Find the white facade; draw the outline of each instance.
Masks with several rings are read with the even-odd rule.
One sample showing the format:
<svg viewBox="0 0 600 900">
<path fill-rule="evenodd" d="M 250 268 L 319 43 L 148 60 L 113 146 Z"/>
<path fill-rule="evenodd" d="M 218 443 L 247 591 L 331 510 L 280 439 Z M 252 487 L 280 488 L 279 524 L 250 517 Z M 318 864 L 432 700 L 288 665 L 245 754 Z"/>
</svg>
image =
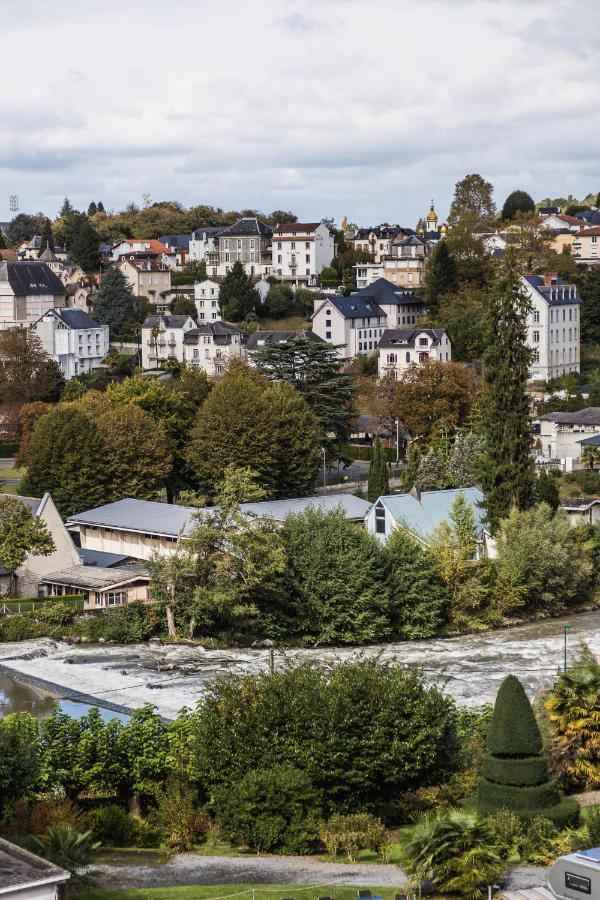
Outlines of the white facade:
<svg viewBox="0 0 600 900">
<path fill-rule="evenodd" d="M 198 228 L 192 233 L 189 244 L 188 257 L 188 262 L 207 262 L 210 254 L 218 253 L 218 233 L 224 229 L 212 227 Z"/>
<path fill-rule="evenodd" d="M 558 412 L 546 414 L 540 417 L 540 430 L 541 456 L 548 459 L 557 460 L 568 460 L 579 459 L 582 454 L 582 446 L 579 442 L 585 438 L 595 435 L 600 435 L 600 409 L 592 407 L 574 412 Z"/>
<path fill-rule="evenodd" d="M 213 280 L 208 279 L 194 284 L 194 301 L 196 306 L 197 312 L 198 323 L 219 321 L 221 317 L 219 301 L 220 288 L 220 284 Z"/>
<path fill-rule="evenodd" d="M 272 273 L 280 279 L 297 283 L 316 284 L 319 275 L 324 268 L 330 265 L 335 255 L 335 244 L 333 235 L 326 225 L 314 223 L 307 224 L 299 223 L 278 225 L 273 231 L 272 246 Z"/>
<path fill-rule="evenodd" d="M 101 365 L 109 350 L 109 327 L 101 324 L 78 308 L 60 308 L 47 311 L 31 326 L 31 330 L 38 336 L 46 353 L 58 364 L 64 377 L 68 380 L 79 375 L 87 374 Z"/>
<path fill-rule="evenodd" d="M 152 316 L 146 319 L 141 329 L 142 351 L 142 366 L 144 370 L 161 368 L 170 358 L 180 362 L 184 362 L 184 335 L 197 326 L 190 316 Z"/>
<path fill-rule="evenodd" d="M 184 344 L 184 361 L 193 368 L 203 371 L 210 377 L 217 377 L 223 374 L 232 359 L 242 356 L 244 352 L 243 342 L 244 336 L 240 330 L 220 322 L 214 322 L 194 329 L 186 334 Z"/>
<path fill-rule="evenodd" d="M 390 374 L 397 379 L 412 365 L 419 365 L 428 360 L 443 362 L 450 362 L 452 357 L 451 348 L 451 342 L 444 329 L 421 329 L 417 328 L 411 329 L 395 329 L 385 331 L 380 342 L 378 352 L 378 373 L 380 378 Z"/>
<path fill-rule="evenodd" d="M 600 261 L 600 225 L 588 228 L 582 228 L 573 240 L 573 254 L 577 261 L 582 263 L 595 264 Z"/>
<path fill-rule="evenodd" d="M 523 276 L 520 281 L 529 300 L 531 308 L 527 316 L 527 344 L 534 353 L 534 358 L 530 368 L 530 380 L 547 380 L 560 377 L 570 372 L 580 372 L 580 299 L 575 285 L 566 284 L 553 273 L 542 276 Z"/>
<path fill-rule="evenodd" d="M 38 261 L 24 262 L 0 261 L 0 329 L 32 325 L 49 310 L 65 306 L 65 290 L 60 280 L 49 268 L 46 264 Z"/>
<path fill-rule="evenodd" d="M 381 263 L 363 263 L 352 266 L 356 271 L 356 285 L 358 290 L 367 287 L 380 278 L 385 277 L 384 272 L 384 265 L 382 261 Z"/>
</svg>

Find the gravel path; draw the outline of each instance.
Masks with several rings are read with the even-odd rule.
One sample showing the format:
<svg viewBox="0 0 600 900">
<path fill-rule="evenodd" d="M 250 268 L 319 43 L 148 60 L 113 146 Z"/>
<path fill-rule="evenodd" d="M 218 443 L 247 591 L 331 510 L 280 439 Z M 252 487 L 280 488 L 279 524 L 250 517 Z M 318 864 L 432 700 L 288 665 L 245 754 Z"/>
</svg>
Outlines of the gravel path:
<svg viewBox="0 0 600 900">
<path fill-rule="evenodd" d="M 101 872 L 100 880 L 103 887 L 111 889 L 169 887 L 200 884 L 207 885 L 245 883 L 344 885 L 392 887 L 400 887 L 406 879 L 400 867 L 390 864 L 360 864 L 326 863 L 310 857 L 214 857 L 180 853 L 161 866 L 120 866 L 104 864 L 94 865 L 94 869 Z M 511 870 L 503 880 L 503 886 L 517 890 L 545 885 L 546 869 L 536 867 L 522 867 Z"/>
</svg>

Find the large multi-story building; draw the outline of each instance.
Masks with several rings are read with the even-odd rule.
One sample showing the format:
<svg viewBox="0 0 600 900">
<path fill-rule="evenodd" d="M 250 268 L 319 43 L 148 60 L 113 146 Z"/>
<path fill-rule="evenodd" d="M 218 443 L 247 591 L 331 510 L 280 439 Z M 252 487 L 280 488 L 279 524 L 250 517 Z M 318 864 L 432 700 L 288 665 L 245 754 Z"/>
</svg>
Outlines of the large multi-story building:
<svg viewBox="0 0 600 900">
<path fill-rule="evenodd" d="M 272 229 L 255 217 L 247 217 L 241 219 L 219 233 L 216 239 L 218 243 L 217 276 L 225 276 L 235 262 L 242 262 L 247 275 L 256 276 L 270 274 L 272 265 L 271 258 Z M 213 274 L 215 254 L 211 254 L 208 260 L 207 267 Z"/>
<path fill-rule="evenodd" d="M 102 364 L 109 350 L 109 327 L 99 323 L 83 310 L 75 308 L 59 308 L 49 310 L 35 323 L 31 326 L 31 330 L 38 336 L 44 349 L 57 364 L 66 380 L 91 372 Z"/>
<path fill-rule="evenodd" d="M 426 247 L 426 241 L 417 235 L 411 235 L 392 243 L 390 254 L 383 258 L 383 277 L 398 286 L 412 288 L 419 287 L 423 284 L 424 278 Z"/>
<path fill-rule="evenodd" d="M 596 225 L 591 227 L 583 228 L 574 235 L 572 242 L 572 253 L 577 262 L 589 265 L 596 265 L 600 260 L 600 226 Z"/>
<path fill-rule="evenodd" d="M 184 350 L 183 346 L 185 334 L 196 327 L 194 320 L 188 315 L 162 315 L 147 317 L 141 328 L 142 357 L 142 369 L 160 369 L 170 358 L 183 363 L 184 357 Z"/>
<path fill-rule="evenodd" d="M 386 329 L 414 325 L 424 314 L 424 302 L 409 290 L 399 288 L 381 277 L 375 282 L 347 297 L 335 295 L 316 301 L 312 322 L 312 328 L 316 335 L 338 348 L 339 355 L 349 360 L 358 354 L 368 354 L 376 351 L 381 337 Z"/>
<path fill-rule="evenodd" d="M 224 373 L 227 366 L 233 358 L 240 357 L 244 351 L 244 333 L 236 327 L 221 320 L 200 325 L 192 330 L 187 331 L 184 337 L 184 354 L 183 361 L 194 368 L 202 370 L 210 377 L 216 377 Z"/>
<path fill-rule="evenodd" d="M 221 316 L 219 302 L 220 284 L 212 279 L 205 279 L 194 284 L 194 301 L 196 305 L 198 324 L 220 320 Z"/>
<path fill-rule="evenodd" d="M 527 342 L 534 354 L 529 377 L 533 380 L 547 380 L 560 377 L 570 372 L 580 372 L 580 322 L 579 309 L 581 301 L 575 284 L 566 284 L 555 272 L 542 275 L 526 275 L 521 278 L 522 286 L 530 304 L 530 308 L 527 318 Z"/>
<path fill-rule="evenodd" d="M 324 268 L 330 265 L 335 255 L 335 244 L 333 235 L 328 227 L 322 223 L 289 223 L 276 226 L 273 231 L 272 246 L 272 274 L 282 280 L 299 284 L 314 285 L 318 284 L 318 277 Z"/>
<path fill-rule="evenodd" d="M 219 251 L 218 242 L 218 236 L 224 230 L 224 226 L 213 227 L 209 226 L 202 226 L 192 232 L 189 243 L 188 254 L 188 262 L 201 262 L 203 261 L 207 263 L 207 274 L 214 276 L 218 276 L 218 255 Z"/>
<path fill-rule="evenodd" d="M 61 280 L 43 261 L 0 261 L 0 329 L 32 325 L 49 310 L 65 306 L 65 288 Z"/>
<path fill-rule="evenodd" d="M 128 282 L 135 295 L 145 297 L 156 306 L 161 306 L 163 302 L 162 294 L 169 291 L 171 287 L 171 269 L 167 264 L 152 256 L 146 257 L 132 254 L 128 257 L 122 257 L 117 265 Z"/>
</svg>

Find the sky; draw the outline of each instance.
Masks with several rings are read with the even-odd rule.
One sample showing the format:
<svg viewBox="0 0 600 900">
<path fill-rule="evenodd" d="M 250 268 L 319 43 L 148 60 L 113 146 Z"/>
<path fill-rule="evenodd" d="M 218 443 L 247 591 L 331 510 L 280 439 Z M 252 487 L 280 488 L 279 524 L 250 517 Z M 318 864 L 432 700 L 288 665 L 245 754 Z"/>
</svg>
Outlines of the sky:
<svg viewBox="0 0 600 900">
<path fill-rule="evenodd" d="M 442 220 L 447 214 L 456 180 L 473 171 L 492 181 L 499 206 L 512 189 L 525 189 L 536 199 L 600 191 L 600 3 L 575 0 L 165 0 L 27 0 L 0 0 L 2 47 L 2 99 L 0 105 L 0 220 L 10 220 L 9 195 L 18 194 L 21 212 L 56 214 L 65 195 L 81 210 L 93 199 L 116 211 L 150 193 L 153 200 L 177 200 L 186 206 L 204 203 L 227 209 L 292 210 L 305 222 L 328 217 L 369 225 L 385 222 L 414 226 L 433 198 Z"/>
</svg>

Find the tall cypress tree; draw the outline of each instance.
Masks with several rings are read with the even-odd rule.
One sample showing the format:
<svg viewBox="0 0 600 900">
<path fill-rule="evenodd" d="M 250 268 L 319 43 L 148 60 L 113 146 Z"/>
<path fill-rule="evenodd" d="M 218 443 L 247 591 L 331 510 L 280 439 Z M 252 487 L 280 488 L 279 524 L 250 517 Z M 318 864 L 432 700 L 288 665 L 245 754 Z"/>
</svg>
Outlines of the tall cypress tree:
<svg viewBox="0 0 600 900">
<path fill-rule="evenodd" d="M 77 264 L 81 266 L 86 273 L 93 273 L 99 269 L 101 260 L 101 256 L 99 248 L 100 244 L 99 235 L 86 217 L 82 223 L 73 244 L 73 256 Z"/>
<path fill-rule="evenodd" d="M 250 314 L 255 312 L 260 302 L 260 297 L 253 284 L 251 277 L 246 275 L 242 262 L 236 261 L 222 282 L 219 295 L 219 300 L 223 317 L 235 321 L 240 321 Z"/>
<path fill-rule="evenodd" d="M 425 275 L 425 303 L 430 316 L 435 317 L 439 307 L 439 300 L 442 295 L 455 292 L 458 285 L 458 277 L 456 260 L 450 251 L 446 242 L 442 240 L 436 246 L 430 256 Z"/>
<path fill-rule="evenodd" d="M 507 254 L 490 292 L 486 339 L 487 345 L 483 357 L 484 373 L 487 389 L 482 408 L 482 428 L 485 441 L 485 457 L 482 469 L 482 484 L 489 523 L 494 530 L 501 519 L 507 516 L 512 506 L 522 510 L 530 507 L 534 501 L 534 467 L 531 452 L 530 408 L 526 389 L 532 352 L 526 346 L 526 318 L 528 310 L 528 300 L 521 286 L 515 256 Z"/>
<path fill-rule="evenodd" d="M 50 220 L 46 217 L 45 219 L 41 237 L 40 256 L 46 248 L 50 249 L 53 253 L 55 249 L 52 226 Z"/>
<path fill-rule="evenodd" d="M 386 456 L 385 451 L 381 444 L 381 440 L 379 435 L 377 435 L 372 450 L 371 458 L 368 473 L 368 497 L 369 501 L 374 502 L 378 497 L 389 493 L 389 483 Z"/>
</svg>

